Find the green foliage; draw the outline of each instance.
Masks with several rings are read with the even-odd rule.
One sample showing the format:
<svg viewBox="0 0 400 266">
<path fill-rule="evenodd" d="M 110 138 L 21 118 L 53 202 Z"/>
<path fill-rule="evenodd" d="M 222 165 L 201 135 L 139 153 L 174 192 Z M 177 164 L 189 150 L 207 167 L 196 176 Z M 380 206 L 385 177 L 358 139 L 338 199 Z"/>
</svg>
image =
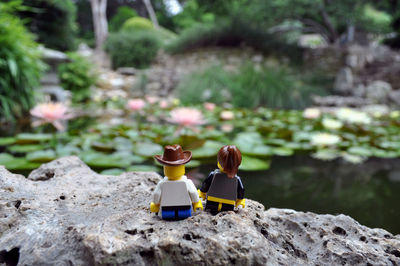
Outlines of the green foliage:
<svg viewBox="0 0 400 266">
<path fill-rule="evenodd" d="M 8 3 L 0 3 L 0 97 L 0 119 L 4 119 L 14 122 L 16 118 L 24 116 L 31 107 L 33 103 L 34 89 L 38 87 L 41 74 L 44 66 L 40 58 L 41 57 L 37 45 L 33 40 L 33 36 L 26 30 L 22 21 L 12 14 L 16 9 L 21 8 L 20 1 L 12 1 Z"/>
<path fill-rule="evenodd" d="M 76 46 L 76 36 L 78 28 L 75 21 L 76 19 L 76 6 L 72 0 L 39 0 L 41 1 L 33 0 L 23 0 L 24 4 L 30 8 L 20 13 L 20 17 L 27 19 L 30 30 L 38 36 L 38 41 L 46 46 L 46 47 L 62 51 L 73 50 Z"/>
<path fill-rule="evenodd" d="M 237 73 L 228 73 L 219 66 L 212 66 L 199 73 L 194 73 L 185 78 L 178 86 L 178 93 L 183 103 L 190 104 L 200 103 L 204 101 L 208 101 L 220 104 L 226 102 L 230 102 L 236 107 L 247 107 L 251 108 L 259 106 L 267 106 L 273 108 L 299 108 L 307 106 L 311 102 L 310 97 L 313 94 L 325 94 L 324 89 L 319 89 L 309 80 L 292 70 L 282 67 L 269 67 L 253 66 L 249 64 L 244 64 Z M 199 92 L 204 92 L 200 96 Z M 230 95 L 231 100 L 226 95 Z"/>
<path fill-rule="evenodd" d="M 200 6 L 200 5 L 199 1 L 195 0 L 189 0 L 185 2 L 183 10 L 175 16 L 174 15 L 173 20 L 180 30 L 188 28 L 199 22 L 204 23 L 213 23 L 215 20 L 215 15 L 211 12 L 207 11 L 206 8 Z"/>
<path fill-rule="evenodd" d="M 109 22 L 109 28 L 110 32 L 115 32 L 119 31 L 126 21 L 134 17 L 137 17 L 138 15 L 136 11 L 130 7 L 126 6 L 120 6 L 117 10 L 116 14 L 113 16 Z"/>
<path fill-rule="evenodd" d="M 270 34 L 262 28 L 256 27 L 237 17 L 223 20 L 219 20 L 214 24 L 197 24 L 183 31 L 178 38 L 172 41 L 166 48 L 167 51 L 173 53 L 183 52 L 209 46 L 238 46 L 243 44 L 243 43 L 265 53 L 276 55 L 283 55 L 290 58 L 294 61 L 301 61 L 302 55 L 302 49 L 293 44 L 289 44 L 279 35 Z"/>
<path fill-rule="evenodd" d="M 90 97 L 90 87 L 95 84 L 96 80 L 96 76 L 93 72 L 91 65 L 86 59 L 75 53 L 67 53 L 70 62 L 61 64 L 58 69 L 58 73 L 61 84 L 63 88 L 72 92 L 74 101 L 77 102 L 85 100 Z"/>
<path fill-rule="evenodd" d="M 133 34 L 131 31 L 121 31 L 116 33 L 110 34 L 110 35 L 106 43 L 106 51 L 110 54 L 114 68 L 132 66 L 130 67 L 144 68 L 150 65 L 150 64 L 155 57 L 161 45 L 161 42 L 158 36 L 152 31 L 138 31 Z"/>
<path fill-rule="evenodd" d="M 129 19 L 123 24 L 122 29 L 123 30 L 132 31 L 145 30 L 149 30 L 153 29 L 153 25 L 151 21 L 145 18 L 141 17 L 134 17 Z"/>
<path fill-rule="evenodd" d="M 371 5 L 368 5 L 364 6 L 364 12 L 362 18 L 359 19 L 364 22 L 362 27 L 370 32 L 379 33 L 386 33 L 390 32 L 390 24 L 392 20 L 392 17 L 388 14 L 386 12 L 380 11 L 376 9 L 372 6 Z"/>
</svg>

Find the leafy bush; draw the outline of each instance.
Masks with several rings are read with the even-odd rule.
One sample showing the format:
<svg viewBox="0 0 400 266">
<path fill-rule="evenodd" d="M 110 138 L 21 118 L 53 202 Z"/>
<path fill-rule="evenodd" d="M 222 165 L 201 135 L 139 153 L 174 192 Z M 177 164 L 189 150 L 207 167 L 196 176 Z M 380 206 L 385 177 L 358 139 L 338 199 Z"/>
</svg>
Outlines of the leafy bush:
<svg viewBox="0 0 400 266">
<path fill-rule="evenodd" d="M 115 32 L 119 31 L 126 21 L 130 19 L 138 16 L 137 12 L 133 9 L 131 7 L 125 6 L 120 6 L 117 10 L 116 14 L 113 16 L 109 22 L 109 28 L 110 32 Z"/>
<path fill-rule="evenodd" d="M 325 94 L 325 89 L 318 86 L 317 82 L 309 79 L 308 77 L 287 68 L 279 67 L 255 67 L 250 64 L 244 64 L 240 69 L 238 73 L 228 73 L 219 66 L 212 66 L 199 73 L 194 73 L 185 78 L 178 86 L 178 94 L 183 103 L 190 104 L 195 104 L 207 101 L 219 104 L 226 102 L 230 102 L 236 107 L 246 107 L 251 108 L 259 106 L 265 106 L 273 108 L 301 108 L 310 104 L 310 96 L 313 94 Z"/>
<path fill-rule="evenodd" d="M 21 117 L 30 109 L 33 103 L 34 89 L 38 87 L 41 74 L 44 66 L 40 58 L 41 57 L 37 45 L 33 40 L 33 36 L 26 30 L 22 21 L 12 14 L 19 6 L 18 2 L 14 1 L 7 3 L 0 3 L 0 96 L 0 117 L 10 121 L 15 121 L 16 118 Z"/>
<path fill-rule="evenodd" d="M 82 101 L 88 99 L 90 96 L 90 87 L 96 82 L 96 77 L 92 70 L 91 65 L 86 59 L 75 53 L 67 53 L 68 56 L 71 62 L 61 64 L 58 69 L 59 78 L 61 82 L 62 87 L 67 90 L 71 91 L 73 95 L 73 100 L 76 102 Z"/>
<path fill-rule="evenodd" d="M 252 26 L 239 18 L 228 18 L 230 19 L 220 20 L 213 24 L 197 24 L 183 31 L 176 40 L 172 41 L 166 48 L 167 52 L 174 53 L 183 52 L 204 47 L 213 46 L 239 46 L 244 43 L 249 46 L 268 54 L 288 56 L 295 61 L 301 61 L 302 57 L 302 49 L 296 45 L 287 43 L 285 39 L 280 36 L 268 33 L 264 29 Z"/>
<path fill-rule="evenodd" d="M 71 0 L 49 0 L 45 1 L 29 0 L 24 0 L 24 5 L 31 8 L 26 9 L 22 12 L 20 12 L 20 16 L 28 20 L 29 29 L 38 36 L 38 41 L 47 47 L 50 48 L 63 51 L 76 49 L 76 42 L 77 26 L 75 21 L 76 19 L 76 8 L 74 2 Z"/>
<path fill-rule="evenodd" d="M 153 25 L 151 21 L 145 18 L 141 17 L 134 17 L 129 19 L 123 24 L 122 29 L 123 30 L 133 31 L 144 30 L 149 30 L 153 29 Z"/>
<path fill-rule="evenodd" d="M 112 62 L 114 68 L 132 66 L 132 67 L 143 68 L 149 66 L 152 61 L 155 57 L 159 48 L 160 48 L 161 44 L 159 37 L 152 31 L 139 31 L 134 34 L 128 31 L 119 31 L 121 32 L 110 34 L 110 35 L 106 43 L 106 51 L 110 54 Z"/>
</svg>

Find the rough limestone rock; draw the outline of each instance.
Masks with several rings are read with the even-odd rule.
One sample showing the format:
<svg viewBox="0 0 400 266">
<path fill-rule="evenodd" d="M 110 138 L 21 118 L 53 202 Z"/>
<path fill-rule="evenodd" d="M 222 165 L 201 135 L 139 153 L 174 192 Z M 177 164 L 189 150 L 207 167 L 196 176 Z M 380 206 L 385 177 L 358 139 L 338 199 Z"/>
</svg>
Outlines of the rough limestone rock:
<svg viewBox="0 0 400 266">
<path fill-rule="evenodd" d="M 334 91 L 340 94 L 346 95 L 350 95 L 354 86 L 354 80 L 351 68 L 347 67 L 343 67 L 338 73 L 335 80 L 334 87 Z"/>
<path fill-rule="evenodd" d="M 346 215 L 320 215 L 283 209 L 270 209 L 265 211 L 263 205 L 248 199 L 246 208 L 235 212 L 226 212 L 213 216 L 205 212 L 200 212 L 183 221 L 175 222 L 164 221 L 148 211 L 152 191 L 160 178 L 156 173 L 125 173 L 119 176 L 103 176 L 94 172 L 76 157 L 66 157 L 44 165 L 30 174 L 28 178 L 8 172 L 4 167 L 0 167 L 0 265 L 178 265 L 386 265 L 400 265 L 400 235 L 394 236 L 383 229 L 371 229 L 361 225 Z"/>
</svg>

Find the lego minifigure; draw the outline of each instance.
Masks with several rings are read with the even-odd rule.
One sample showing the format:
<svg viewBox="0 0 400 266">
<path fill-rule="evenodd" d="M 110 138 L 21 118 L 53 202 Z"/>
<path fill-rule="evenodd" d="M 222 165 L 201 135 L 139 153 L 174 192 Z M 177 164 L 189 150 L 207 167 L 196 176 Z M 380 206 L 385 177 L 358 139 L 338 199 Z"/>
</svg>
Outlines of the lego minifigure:
<svg viewBox="0 0 400 266">
<path fill-rule="evenodd" d="M 228 145 L 221 148 L 218 153 L 218 169 L 212 171 L 203 183 L 201 188 L 198 191 L 200 197 L 207 200 L 205 209 L 213 214 L 215 214 L 221 211 L 227 211 L 232 210 L 240 205 L 245 208 L 244 189 L 240 177 L 236 175 L 242 158 L 240 150 L 235 145 Z"/>
<path fill-rule="evenodd" d="M 153 202 L 151 202 L 150 207 L 151 212 L 160 213 L 162 218 L 168 220 L 178 220 L 187 218 L 191 216 L 192 210 L 203 209 L 202 203 L 199 197 L 193 182 L 185 176 L 185 167 L 184 165 L 190 161 L 192 155 L 190 151 L 183 151 L 180 145 L 179 144 L 165 146 L 163 155 L 156 155 L 155 159 L 163 165 L 165 177 L 157 185 L 153 195 Z"/>
</svg>

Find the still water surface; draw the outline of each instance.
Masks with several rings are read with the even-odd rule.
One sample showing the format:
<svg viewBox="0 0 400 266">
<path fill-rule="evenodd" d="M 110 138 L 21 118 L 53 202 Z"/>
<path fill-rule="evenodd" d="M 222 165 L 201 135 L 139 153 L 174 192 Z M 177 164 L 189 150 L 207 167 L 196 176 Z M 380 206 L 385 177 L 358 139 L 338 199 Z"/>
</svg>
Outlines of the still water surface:
<svg viewBox="0 0 400 266">
<path fill-rule="evenodd" d="M 394 234 L 400 234 L 400 159 L 371 159 L 362 164 L 355 165 L 339 160 L 328 162 L 313 159 L 305 156 L 279 157 L 273 158 L 271 167 L 268 171 L 256 172 L 239 172 L 246 189 L 246 198 L 250 198 L 263 203 L 265 207 L 288 208 L 305 212 L 309 211 L 321 214 L 338 214 L 342 213 L 350 216 L 362 224 L 373 228 L 377 227 L 385 229 Z M 215 166 L 202 166 L 199 171 L 206 176 Z"/>
</svg>

